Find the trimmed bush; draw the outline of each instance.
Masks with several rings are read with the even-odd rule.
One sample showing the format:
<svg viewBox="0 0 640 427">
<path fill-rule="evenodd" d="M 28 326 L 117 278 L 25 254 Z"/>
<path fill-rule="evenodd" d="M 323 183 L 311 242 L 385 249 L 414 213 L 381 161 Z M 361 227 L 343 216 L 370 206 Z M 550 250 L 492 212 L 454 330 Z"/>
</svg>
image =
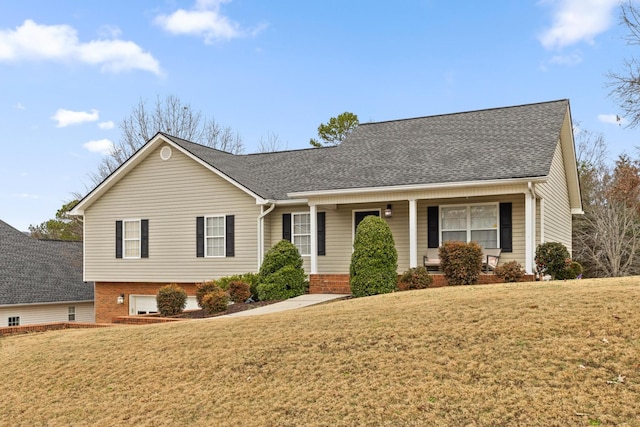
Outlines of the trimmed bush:
<svg viewBox="0 0 640 427">
<path fill-rule="evenodd" d="M 445 275 L 450 285 L 468 285 L 477 283 L 482 267 L 482 248 L 475 242 L 446 242 L 439 248 L 440 268 Z"/>
<path fill-rule="evenodd" d="M 228 291 L 230 299 L 235 303 L 240 303 L 244 302 L 249 299 L 251 295 L 250 288 L 249 284 L 239 280 L 228 283 Z"/>
<path fill-rule="evenodd" d="M 229 294 L 224 290 L 216 286 L 216 288 L 203 296 L 202 303 L 202 307 L 205 312 L 209 314 L 221 312 L 226 310 L 228 306 L 229 300 Z"/>
<path fill-rule="evenodd" d="M 422 267 L 412 268 L 404 272 L 401 277 L 398 284 L 398 289 L 402 291 L 408 290 L 419 289 L 424 289 L 429 287 L 433 282 L 433 277 L 430 275 L 425 267 L 421 266 Z"/>
<path fill-rule="evenodd" d="M 541 275 L 549 274 L 554 279 L 559 278 L 558 275 L 562 276 L 563 272 L 570 261 L 570 256 L 568 250 L 562 243 L 554 242 L 547 242 L 542 244 L 541 244 L 536 248 L 535 259 L 537 270 Z"/>
<path fill-rule="evenodd" d="M 197 302 L 199 307 L 203 308 L 203 300 L 204 296 L 214 290 L 219 288 L 218 284 L 213 280 L 200 283 L 196 284 L 196 296 Z"/>
<path fill-rule="evenodd" d="M 583 268 L 581 264 L 575 261 L 570 261 L 565 267 L 565 269 L 560 272 L 556 277 L 559 280 L 571 280 L 575 279 L 583 273 Z"/>
<path fill-rule="evenodd" d="M 156 297 L 157 306 L 160 313 L 164 316 L 170 316 L 180 314 L 186 306 L 187 298 L 187 294 L 185 290 L 176 284 L 170 284 L 161 287 Z"/>
<path fill-rule="evenodd" d="M 521 281 L 525 274 L 521 264 L 514 260 L 506 263 L 495 268 L 494 273 L 499 277 L 505 282 L 517 282 Z"/>
<path fill-rule="evenodd" d="M 256 289 L 259 300 L 277 300 L 286 299 L 304 294 L 308 286 L 305 273 L 302 267 L 303 262 L 299 252 L 295 245 L 285 239 L 277 243 L 266 253 L 258 275 Z"/>
<path fill-rule="evenodd" d="M 249 284 L 250 288 L 251 296 L 254 300 L 258 299 L 256 286 L 258 282 L 258 273 L 243 273 L 245 274 L 234 275 L 230 276 L 222 277 L 217 280 L 218 285 L 223 289 L 229 289 L 229 284 L 234 281 L 240 281 Z"/>
<path fill-rule="evenodd" d="M 367 216 L 360 223 L 357 229 L 354 241 L 354 250 L 352 254 L 350 268 L 350 284 L 352 295 L 358 297 L 394 292 L 397 288 L 397 254 L 392 233 L 386 221 L 376 216 Z"/>
<path fill-rule="evenodd" d="M 304 294 L 306 290 L 306 283 L 304 271 L 300 268 L 290 265 L 282 268 L 266 277 L 265 281 L 258 283 L 257 288 L 258 296 L 261 301 L 278 300 L 282 300 L 287 299 Z"/>
</svg>

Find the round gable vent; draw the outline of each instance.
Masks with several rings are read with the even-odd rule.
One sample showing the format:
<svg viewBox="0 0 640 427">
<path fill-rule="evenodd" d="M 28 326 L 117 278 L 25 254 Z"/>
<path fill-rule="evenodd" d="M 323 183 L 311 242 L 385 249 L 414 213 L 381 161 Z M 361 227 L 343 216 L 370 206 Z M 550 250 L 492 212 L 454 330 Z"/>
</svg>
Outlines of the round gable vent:
<svg viewBox="0 0 640 427">
<path fill-rule="evenodd" d="M 167 146 L 163 146 L 160 152 L 160 156 L 162 160 L 166 161 L 170 159 L 172 154 L 172 150 L 171 147 Z"/>
</svg>

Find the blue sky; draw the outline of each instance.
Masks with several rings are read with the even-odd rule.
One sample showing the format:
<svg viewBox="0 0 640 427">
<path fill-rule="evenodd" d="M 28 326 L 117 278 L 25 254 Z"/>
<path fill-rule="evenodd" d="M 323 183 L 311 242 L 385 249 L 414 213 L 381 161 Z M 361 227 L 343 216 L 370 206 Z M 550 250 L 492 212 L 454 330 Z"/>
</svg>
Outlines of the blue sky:
<svg viewBox="0 0 640 427">
<path fill-rule="evenodd" d="M 259 139 L 273 133 L 288 149 L 307 148 L 319 124 L 347 110 L 357 114 L 361 122 L 397 119 L 570 98 L 573 118 L 583 129 L 604 134 L 612 157 L 624 151 L 634 155 L 639 131 L 619 126 L 613 118 L 621 112 L 608 96 L 606 72 L 621 70 L 624 58 L 640 54 L 624 42 L 624 28 L 619 25 L 618 0 L 468 1 L 455 3 L 437 0 L 363 1 L 325 0 L 302 1 L 212 0 L 60 1 L 0 0 L 0 124 L 2 131 L 0 162 L 0 219 L 23 231 L 54 216 L 57 209 L 76 192 L 86 192 L 91 183 L 88 174 L 98 166 L 103 151 L 120 138 L 119 124 L 141 98 L 150 102 L 173 94 L 197 110 L 240 133 L 248 153 L 256 151 Z"/>
</svg>

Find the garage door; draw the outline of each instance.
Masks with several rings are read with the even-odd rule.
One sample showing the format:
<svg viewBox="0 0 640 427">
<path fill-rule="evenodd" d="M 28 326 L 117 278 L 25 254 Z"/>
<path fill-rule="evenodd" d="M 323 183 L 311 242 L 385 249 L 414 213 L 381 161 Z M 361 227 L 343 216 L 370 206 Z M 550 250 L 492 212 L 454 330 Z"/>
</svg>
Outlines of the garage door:
<svg viewBox="0 0 640 427">
<path fill-rule="evenodd" d="M 158 312 L 156 300 L 156 295 L 130 295 L 130 315 L 145 314 L 156 313 Z M 195 296 L 188 296 L 187 301 L 186 310 L 192 310 L 199 309 L 196 298 Z"/>
</svg>

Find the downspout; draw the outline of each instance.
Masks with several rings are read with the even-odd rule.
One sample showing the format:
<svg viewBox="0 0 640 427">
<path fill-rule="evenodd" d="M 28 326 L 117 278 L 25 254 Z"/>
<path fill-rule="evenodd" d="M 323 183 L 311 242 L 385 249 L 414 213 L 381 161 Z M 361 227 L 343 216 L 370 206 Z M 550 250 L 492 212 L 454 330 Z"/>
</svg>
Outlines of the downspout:
<svg viewBox="0 0 640 427">
<path fill-rule="evenodd" d="M 275 203 L 267 201 L 269 203 L 271 203 L 270 207 L 264 212 L 264 205 L 261 206 L 261 212 L 257 219 L 258 235 L 258 271 L 261 266 L 264 254 L 264 223 L 263 218 L 267 215 L 276 207 Z"/>
<path fill-rule="evenodd" d="M 528 189 L 530 193 L 531 197 L 530 214 L 531 221 L 530 228 L 531 237 L 530 248 L 529 246 L 531 252 L 529 257 L 531 264 L 531 272 L 535 274 L 536 273 L 536 269 L 534 260 L 536 235 L 536 204 L 537 196 L 535 190 L 535 184 L 530 181 L 528 183 Z"/>
</svg>

